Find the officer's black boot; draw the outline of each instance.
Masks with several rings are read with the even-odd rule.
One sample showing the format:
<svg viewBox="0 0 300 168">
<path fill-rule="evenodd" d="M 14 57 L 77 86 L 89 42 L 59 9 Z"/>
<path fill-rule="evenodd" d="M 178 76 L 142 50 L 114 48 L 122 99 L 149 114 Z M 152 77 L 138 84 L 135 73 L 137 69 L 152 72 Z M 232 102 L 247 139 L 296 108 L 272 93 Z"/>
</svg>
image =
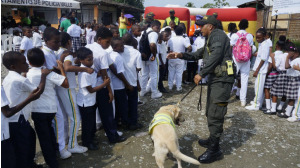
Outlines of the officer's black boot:
<svg viewBox="0 0 300 168">
<path fill-rule="evenodd" d="M 219 143 L 219 139 L 208 138 L 210 139 L 208 140 L 210 140 L 208 149 L 200 156 L 198 157 L 198 161 L 201 163 L 211 163 L 217 160 L 219 160 L 223 158 L 223 155 L 221 151 L 220 152 Z"/>
<path fill-rule="evenodd" d="M 209 148 L 210 138 L 210 137 L 206 139 L 199 139 L 198 144 L 203 147 L 208 148 Z"/>
</svg>

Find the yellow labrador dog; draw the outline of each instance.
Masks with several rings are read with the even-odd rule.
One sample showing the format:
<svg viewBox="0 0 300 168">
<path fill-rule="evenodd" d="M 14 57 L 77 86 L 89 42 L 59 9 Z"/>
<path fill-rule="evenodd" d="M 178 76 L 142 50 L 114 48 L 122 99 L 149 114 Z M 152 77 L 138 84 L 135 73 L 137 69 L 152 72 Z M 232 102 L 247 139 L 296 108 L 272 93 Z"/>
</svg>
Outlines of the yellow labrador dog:
<svg viewBox="0 0 300 168">
<path fill-rule="evenodd" d="M 164 106 L 160 108 L 158 112 L 154 115 L 154 118 L 151 123 L 149 127 L 149 133 L 154 143 L 154 152 L 152 156 L 154 156 L 156 160 L 156 162 L 159 167 L 160 168 L 164 168 L 164 163 L 167 153 L 170 151 L 177 160 L 178 164 L 178 168 L 182 168 L 181 164 L 181 160 L 197 165 L 201 164 L 196 160 L 181 153 L 179 149 L 178 137 L 175 131 L 175 124 L 173 123 L 179 124 L 179 121 L 183 121 L 182 116 L 178 107 L 173 105 L 167 105 L 169 106 Z"/>
</svg>

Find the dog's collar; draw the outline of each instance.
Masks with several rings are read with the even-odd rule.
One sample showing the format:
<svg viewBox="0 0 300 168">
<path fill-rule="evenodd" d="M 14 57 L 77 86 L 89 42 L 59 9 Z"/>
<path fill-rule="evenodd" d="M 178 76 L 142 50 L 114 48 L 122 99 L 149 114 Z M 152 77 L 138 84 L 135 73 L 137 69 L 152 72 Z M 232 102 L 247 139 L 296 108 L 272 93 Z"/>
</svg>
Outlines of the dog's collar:
<svg viewBox="0 0 300 168">
<path fill-rule="evenodd" d="M 149 126 L 149 134 L 152 134 L 152 131 L 155 126 L 162 124 L 167 124 L 171 125 L 175 130 L 175 125 L 172 118 L 169 115 L 165 114 L 158 114 L 154 115 L 154 117 Z"/>
</svg>

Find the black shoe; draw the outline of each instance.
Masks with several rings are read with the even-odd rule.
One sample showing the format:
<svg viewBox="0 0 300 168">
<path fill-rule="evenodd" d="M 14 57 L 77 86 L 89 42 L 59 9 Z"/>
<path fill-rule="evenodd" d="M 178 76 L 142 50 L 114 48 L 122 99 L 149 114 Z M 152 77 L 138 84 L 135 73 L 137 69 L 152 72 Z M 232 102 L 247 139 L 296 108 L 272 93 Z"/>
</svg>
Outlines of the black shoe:
<svg viewBox="0 0 300 168">
<path fill-rule="evenodd" d="M 277 116 L 281 118 L 289 118 L 291 116 L 288 116 L 283 112 L 279 113 L 277 113 Z"/>
<path fill-rule="evenodd" d="M 92 143 L 95 145 L 99 145 L 99 141 L 95 140 L 94 139 Z"/>
<path fill-rule="evenodd" d="M 163 93 L 170 93 L 164 88 L 159 89 L 160 92 Z"/>
<path fill-rule="evenodd" d="M 35 163 L 33 163 L 29 166 L 27 167 L 32 168 L 43 168 L 43 165 L 39 165 L 34 162 Z"/>
<path fill-rule="evenodd" d="M 189 85 L 190 83 L 186 81 L 182 81 L 182 84 Z"/>
<path fill-rule="evenodd" d="M 139 129 L 143 127 L 143 125 L 139 123 L 138 123 L 134 125 L 130 125 L 129 129 L 131 130 L 135 130 Z"/>
<path fill-rule="evenodd" d="M 203 147 L 208 148 L 209 148 L 210 138 L 206 139 L 199 139 L 198 144 Z"/>
<path fill-rule="evenodd" d="M 86 147 L 90 150 L 96 150 L 100 149 L 99 146 L 95 145 L 97 144 L 92 143 L 87 146 Z"/>
<path fill-rule="evenodd" d="M 237 96 L 236 94 L 236 99 L 240 100 L 240 96 Z"/>
<path fill-rule="evenodd" d="M 272 112 L 270 109 L 268 109 L 262 112 L 265 114 L 268 115 L 276 115 L 276 112 Z"/>
<path fill-rule="evenodd" d="M 119 143 L 123 142 L 127 140 L 128 139 L 122 136 L 118 136 L 120 137 L 114 142 L 111 143 Z"/>
<path fill-rule="evenodd" d="M 223 158 L 223 155 L 221 151 L 220 152 L 219 144 L 219 140 L 214 140 L 211 138 L 209 138 L 209 147 L 202 155 L 198 157 L 198 161 L 201 163 L 211 163 L 215 161 L 219 160 Z"/>
<path fill-rule="evenodd" d="M 278 113 L 282 113 L 283 112 L 282 108 L 281 110 L 276 109 L 277 114 Z"/>
</svg>

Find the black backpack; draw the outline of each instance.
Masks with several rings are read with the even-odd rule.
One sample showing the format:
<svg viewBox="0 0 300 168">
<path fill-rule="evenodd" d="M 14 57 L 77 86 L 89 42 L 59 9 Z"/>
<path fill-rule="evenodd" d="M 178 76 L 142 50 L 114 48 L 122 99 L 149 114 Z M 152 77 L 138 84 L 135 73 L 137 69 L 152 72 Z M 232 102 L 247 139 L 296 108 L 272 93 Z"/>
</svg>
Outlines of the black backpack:
<svg viewBox="0 0 300 168">
<path fill-rule="evenodd" d="M 148 61 L 152 53 L 150 47 L 149 41 L 148 39 L 148 35 L 154 31 L 149 31 L 147 34 L 146 30 L 145 30 L 140 40 L 139 45 L 139 50 L 141 53 L 142 57 L 142 61 Z"/>
</svg>

